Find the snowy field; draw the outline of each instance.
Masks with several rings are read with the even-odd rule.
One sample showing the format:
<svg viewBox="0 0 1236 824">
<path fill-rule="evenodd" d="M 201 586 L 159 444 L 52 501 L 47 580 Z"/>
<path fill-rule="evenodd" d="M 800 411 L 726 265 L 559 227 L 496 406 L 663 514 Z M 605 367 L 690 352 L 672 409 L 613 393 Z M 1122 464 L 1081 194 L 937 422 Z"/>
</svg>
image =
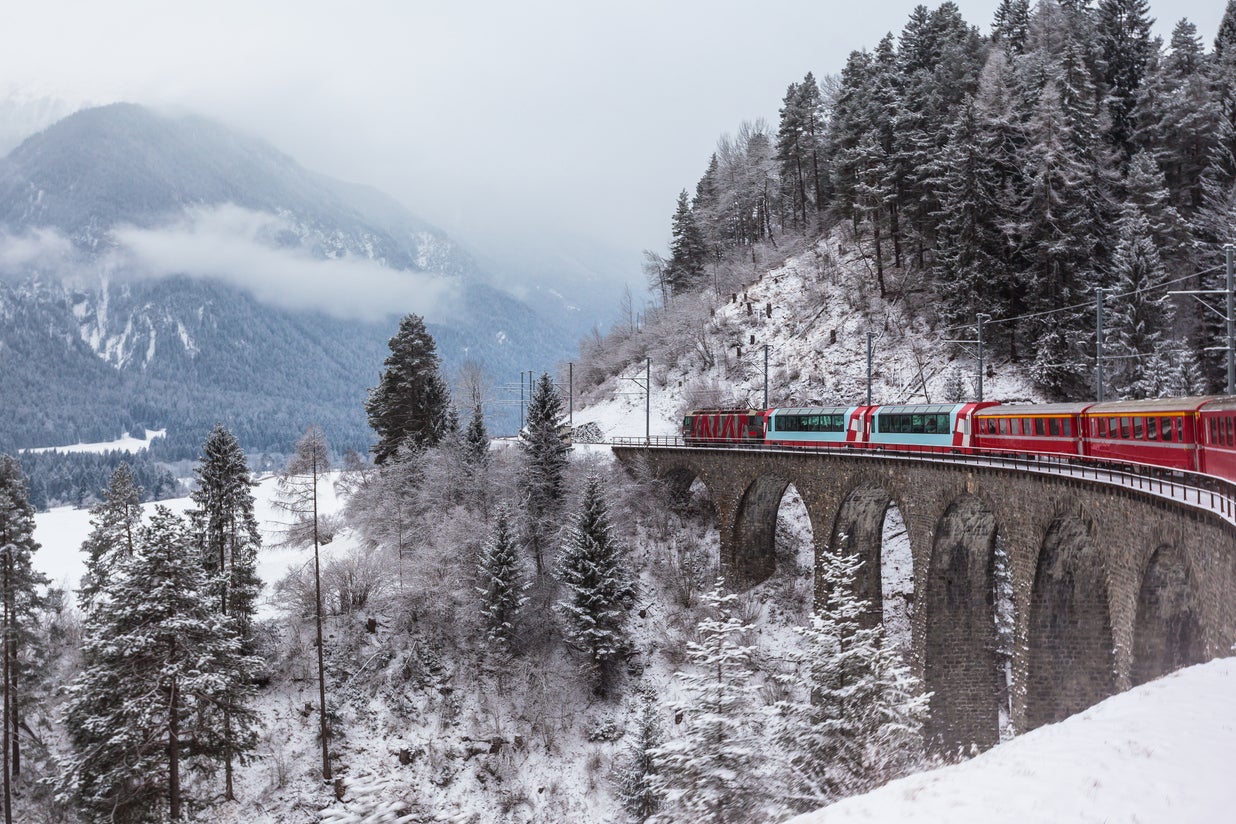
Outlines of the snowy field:
<svg viewBox="0 0 1236 824">
<path fill-rule="evenodd" d="M 92 443 L 81 443 L 73 445 L 42 447 L 26 449 L 20 451 L 33 454 L 52 452 L 101 454 L 112 451 L 135 453 L 147 449 L 153 439 L 166 436 L 166 429 L 154 430 L 146 429 L 144 438 L 133 437 L 127 432 L 119 439 L 113 441 Z"/>
<path fill-rule="evenodd" d="M 89 510 L 59 507 L 36 514 L 35 538 L 42 546 L 33 558 L 35 568 L 49 576 L 53 583 L 74 591 L 78 586 L 85 567 L 81 546 L 91 529 Z M 270 476 L 261 479 L 254 491 L 255 511 L 263 536 L 264 545 L 258 555 L 258 574 L 266 586 L 263 596 L 269 596 L 273 584 L 285 576 L 290 568 L 296 568 L 312 561 L 312 547 L 273 548 L 289 516 L 276 506 L 276 477 Z M 332 485 L 339 477 L 338 473 L 331 473 L 319 483 L 319 501 L 322 514 L 329 516 L 338 512 L 342 504 Z M 351 533 L 343 530 L 330 545 L 321 548 L 324 559 L 351 547 Z M 187 497 L 156 502 L 181 515 L 192 506 L 192 501 Z M 272 614 L 269 602 L 263 601 L 259 613 L 268 616 Z M 142 507 L 148 518 L 156 503 L 146 503 Z"/>
<path fill-rule="evenodd" d="M 992 822 L 1156 822 L 1176 824 L 1229 822 L 1236 818 L 1236 786 L 1231 773 L 1236 755 L 1236 659 L 1226 658 L 1180 671 L 1111 698 L 1078 715 L 1020 736 L 964 763 L 904 778 L 866 795 L 849 798 L 823 810 L 793 819 L 793 824 L 839 824 L 843 822 L 947 822 L 951 824 L 988 824 Z"/>
</svg>

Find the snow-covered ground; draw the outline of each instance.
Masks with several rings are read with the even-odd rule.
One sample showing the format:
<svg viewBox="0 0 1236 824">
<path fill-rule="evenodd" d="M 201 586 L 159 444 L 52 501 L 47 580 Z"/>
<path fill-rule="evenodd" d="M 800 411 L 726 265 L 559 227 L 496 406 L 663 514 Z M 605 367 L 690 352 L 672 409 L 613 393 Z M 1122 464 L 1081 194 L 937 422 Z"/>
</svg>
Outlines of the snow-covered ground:
<svg viewBox="0 0 1236 824">
<path fill-rule="evenodd" d="M 991 822 L 1159 822 L 1177 824 L 1232 821 L 1236 816 L 1236 786 L 1231 773 L 1236 753 L 1236 659 L 1228 658 L 1181 670 L 1133 690 L 1112 697 L 1078 715 L 1018 737 L 964 763 L 903 778 L 866 795 L 849 798 L 822 810 L 793 819 L 793 824 L 838 824 L 842 822 L 948 822 L 952 824 L 987 824 Z"/>
<path fill-rule="evenodd" d="M 42 547 L 34 554 L 34 567 L 49 577 L 53 583 L 72 590 L 77 588 L 84 570 L 84 563 L 81 546 L 91 529 L 89 510 L 69 507 L 57 507 L 45 512 L 36 513 L 35 537 Z M 312 561 L 312 547 L 274 547 L 289 516 L 277 507 L 277 484 L 274 475 L 262 479 L 254 491 L 256 515 L 263 534 L 264 546 L 258 554 L 258 574 L 266 585 L 265 593 L 268 597 L 274 583 L 285 576 L 290 568 L 295 568 Z M 334 488 L 339 473 L 331 473 L 319 483 L 319 502 L 322 515 L 331 516 L 338 512 L 342 503 Z M 321 550 L 325 558 L 347 551 L 353 544 L 351 532 L 345 530 Z M 192 507 L 192 501 L 187 497 L 156 502 L 179 514 Z M 148 503 L 142 506 L 148 516 L 156 504 Z M 270 614 L 270 604 L 264 602 L 262 614 Z"/>
<path fill-rule="evenodd" d="M 125 432 L 120 439 L 106 442 L 88 443 L 80 443 L 72 445 L 41 447 L 20 450 L 27 453 L 44 453 L 48 452 L 101 454 L 112 451 L 119 451 L 133 453 L 143 451 L 149 447 L 153 439 L 166 436 L 166 429 L 154 430 L 146 429 L 144 438 L 137 438 Z"/>
</svg>

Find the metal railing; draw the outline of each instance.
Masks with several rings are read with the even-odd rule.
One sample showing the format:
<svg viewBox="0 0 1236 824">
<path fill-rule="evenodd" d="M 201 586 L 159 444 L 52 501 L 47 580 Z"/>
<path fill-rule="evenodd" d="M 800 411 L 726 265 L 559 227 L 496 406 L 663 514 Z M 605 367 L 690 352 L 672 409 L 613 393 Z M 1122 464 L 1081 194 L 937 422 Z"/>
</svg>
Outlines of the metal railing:
<svg viewBox="0 0 1236 824">
<path fill-rule="evenodd" d="M 1090 459 L 1063 453 L 1032 455 L 1022 452 L 961 447 L 918 446 L 906 448 L 844 444 L 808 444 L 800 446 L 771 446 L 759 441 L 739 442 L 691 438 L 688 442 L 680 436 L 653 436 L 649 437 L 618 437 L 611 440 L 611 446 L 639 448 L 666 448 L 700 450 L 736 450 L 788 454 L 812 454 L 930 464 L 948 463 L 1011 470 L 1078 479 L 1142 492 L 1217 515 L 1236 527 L 1236 483 L 1213 475 L 1140 463 Z"/>
</svg>

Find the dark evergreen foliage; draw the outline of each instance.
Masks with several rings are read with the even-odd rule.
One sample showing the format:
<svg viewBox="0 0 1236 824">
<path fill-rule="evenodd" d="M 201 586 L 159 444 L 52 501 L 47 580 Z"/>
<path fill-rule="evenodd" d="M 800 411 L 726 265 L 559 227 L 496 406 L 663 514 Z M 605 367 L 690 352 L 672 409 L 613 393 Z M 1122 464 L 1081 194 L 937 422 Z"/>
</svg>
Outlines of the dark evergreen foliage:
<svg viewBox="0 0 1236 824">
<path fill-rule="evenodd" d="M 538 576 L 545 573 L 544 555 L 560 525 L 559 521 L 565 496 L 565 473 L 568 453 L 571 447 L 563 441 L 559 428 L 563 415 L 563 405 L 561 396 L 548 374 L 544 372 L 534 385 L 527 412 L 527 423 L 519 444 L 522 455 L 521 491 L 525 512 L 525 542 L 534 560 Z"/>
<path fill-rule="evenodd" d="M 584 655 L 584 670 L 598 695 L 607 695 L 616 675 L 616 667 L 628 650 L 626 619 L 636 594 L 636 583 L 627 563 L 624 549 L 613 534 L 609 522 L 604 490 L 598 477 L 590 476 L 585 483 L 580 510 L 563 546 L 558 565 L 558 575 L 566 590 L 566 597 L 557 605 L 564 624 L 564 633 L 574 647 Z"/>
<path fill-rule="evenodd" d="M 119 565 L 133 556 L 142 516 L 141 502 L 142 488 L 135 483 L 133 473 L 128 464 L 122 462 L 113 473 L 107 488 L 103 493 L 104 500 L 91 509 L 91 531 L 81 549 L 86 554 L 85 571 L 78 594 L 78 604 L 87 615 L 92 611 L 97 600 L 109 590 Z"/>
<path fill-rule="evenodd" d="M 366 406 L 370 424 L 379 438 L 373 449 L 375 463 L 380 465 L 390 459 L 403 444 L 419 447 L 435 446 L 442 438 L 447 424 L 447 416 L 450 405 L 449 392 L 439 370 L 439 362 L 434 341 L 420 316 L 409 314 L 402 319 L 397 334 L 389 341 L 390 355 L 386 358 L 378 387 L 371 390 Z"/>
<path fill-rule="evenodd" d="M 492 534 L 482 551 L 478 574 L 478 590 L 481 595 L 481 610 L 483 623 L 490 643 L 503 651 L 509 651 L 515 641 L 518 616 L 528 599 L 526 592 L 530 585 L 525 579 L 515 540 L 511 530 L 509 514 L 503 506 L 497 513 Z"/>
</svg>

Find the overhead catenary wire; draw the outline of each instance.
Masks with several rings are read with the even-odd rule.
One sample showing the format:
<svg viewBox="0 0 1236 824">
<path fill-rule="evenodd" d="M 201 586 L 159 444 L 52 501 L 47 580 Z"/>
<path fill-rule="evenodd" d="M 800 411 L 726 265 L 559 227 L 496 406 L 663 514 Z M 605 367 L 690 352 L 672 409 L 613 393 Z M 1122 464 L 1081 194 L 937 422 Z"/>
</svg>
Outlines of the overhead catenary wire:
<svg viewBox="0 0 1236 824">
<path fill-rule="evenodd" d="M 1034 319 L 1060 313 L 1092 308 L 1093 300 L 1082 303 L 1003 318 L 995 318 L 985 321 L 985 325 L 1004 324 Z M 1203 276 L 1224 269 L 1222 264 L 1207 269 L 1198 271 L 1150 286 L 1123 293 L 1113 294 L 1105 293 L 1105 299 L 1119 299 L 1157 290 L 1188 280 Z M 974 323 L 964 323 L 934 330 L 940 334 L 973 328 Z"/>
</svg>

